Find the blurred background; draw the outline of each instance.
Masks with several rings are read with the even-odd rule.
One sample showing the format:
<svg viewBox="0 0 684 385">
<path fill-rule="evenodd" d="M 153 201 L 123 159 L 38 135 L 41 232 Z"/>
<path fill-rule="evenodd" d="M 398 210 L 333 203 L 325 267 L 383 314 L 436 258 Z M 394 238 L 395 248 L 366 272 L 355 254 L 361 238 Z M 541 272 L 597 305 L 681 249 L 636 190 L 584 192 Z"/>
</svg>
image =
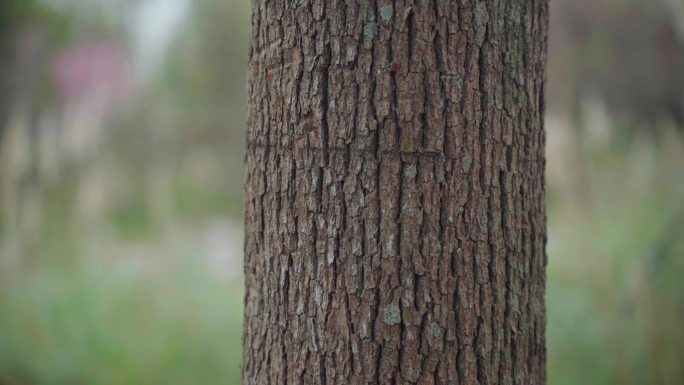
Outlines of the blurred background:
<svg viewBox="0 0 684 385">
<path fill-rule="evenodd" d="M 239 384 L 242 309 L 242 177 L 250 3 L 246 0 L 0 0 L 0 385 L 67 384 Z M 547 116 L 549 252 L 547 308 L 549 384 L 684 384 L 684 0 L 552 0 Z"/>
</svg>

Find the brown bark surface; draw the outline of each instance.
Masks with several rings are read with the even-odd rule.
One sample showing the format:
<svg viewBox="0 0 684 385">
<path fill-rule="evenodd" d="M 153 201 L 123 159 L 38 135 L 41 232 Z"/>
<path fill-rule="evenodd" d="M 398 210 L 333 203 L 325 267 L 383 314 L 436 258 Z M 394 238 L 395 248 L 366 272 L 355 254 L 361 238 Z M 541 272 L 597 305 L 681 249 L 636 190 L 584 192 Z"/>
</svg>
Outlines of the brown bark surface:
<svg viewBox="0 0 684 385">
<path fill-rule="evenodd" d="M 545 284 L 544 133 L 543 124 L 548 0 L 429 1 L 321 0 L 254 0 L 249 99 L 246 187 L 245 302 L 243 384 L 545 384 Z"/>
</svg>

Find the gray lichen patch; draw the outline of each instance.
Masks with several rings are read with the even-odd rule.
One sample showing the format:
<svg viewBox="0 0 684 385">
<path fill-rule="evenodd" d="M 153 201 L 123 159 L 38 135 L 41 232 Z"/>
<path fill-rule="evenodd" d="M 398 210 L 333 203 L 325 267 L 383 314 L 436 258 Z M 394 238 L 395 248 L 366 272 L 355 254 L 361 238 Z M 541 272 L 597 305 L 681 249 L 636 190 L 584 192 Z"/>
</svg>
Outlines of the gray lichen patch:
<svg viewBox="0 0 684 385">
<path fill-rule="evenodd" d="M 374 40 L 376 36 L 377 30 L 377 25 L 373 22 L 368 22 L 364 27 L 363 31 L 364 39 L 366 42 L 370 42 Z"/>
<path fill-rule="evenodd" d="M 410 213 L 413 208 L 413 205 L 410 203 L 412 202 L 405 202 L 402 206 L 401 210 L 405 213 Z"/>
<path fill-rule="evenodd" d="M 399 324 L 401 321 L 401 313 L 399 307 L 395 304 L 388 304 L 384 311 L 383 322 L 388 325 L 393 326 Z"/>
<path fill-rule="evenodd" d="M 393 5 L 391 3 L 380 8 L 380 16 L 381 20 L 385 23 L 389 23 L 392 18 L 394 11 Z"/>
<path fill-rule="evenodd" d="M 468 172 L 469 171 L 473 161 L 472 157 L 467 153 L 465 153 L 463 157 L 462 166 L 462 168 L 464 172 Z"/>
<path fill-rule="evenodd" d="M 477 2 L 474 11 L 474 20 L 477 27 L 482 26 L 488 22 L 489 20 L 489 16 L 485 2 Z"/>
<path fill-rule="evenodd" d="M 478 2 L 475 7 L 474 12 L 474 20 L 476 28 L 476 41 L 479 45 L 484 41 L 486 32 L 487 31 L 486 26 L 489 21 L 489 14 L 485 2 Z"/>
<path fill-rule="evenodd" d="M 414 178 L 417 174 L 417 167 L 414 165 L 409 165 L 405 167 L 404 172 L 404 176 L 405 176 L 409 178 Z"/>
<path fill-rule="evenodd" d="M 439 337 L 441 333 L 441 328 L 437 322 L 433 322 L 430 327 L 430 333 L 432 337 Z"/>
</svg>

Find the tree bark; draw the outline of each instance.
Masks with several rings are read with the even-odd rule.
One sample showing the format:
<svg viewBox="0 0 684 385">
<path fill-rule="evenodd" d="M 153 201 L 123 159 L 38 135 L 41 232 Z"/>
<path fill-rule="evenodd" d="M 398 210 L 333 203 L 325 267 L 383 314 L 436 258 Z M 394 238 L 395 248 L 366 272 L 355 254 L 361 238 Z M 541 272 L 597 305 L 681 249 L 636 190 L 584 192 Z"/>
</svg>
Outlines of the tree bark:
<svg viewBox="0 0 684 385">
<path fill-rule="evenodd" d="M 244 326 L 243 384 L 545 384 L 545 309 L 546 223 L 544 203 L 544 93 L 547 29 L 547 0 L 342 1 L 328 0 L 253 0 L 246 171 L 245 311 Z"/>
</svg>

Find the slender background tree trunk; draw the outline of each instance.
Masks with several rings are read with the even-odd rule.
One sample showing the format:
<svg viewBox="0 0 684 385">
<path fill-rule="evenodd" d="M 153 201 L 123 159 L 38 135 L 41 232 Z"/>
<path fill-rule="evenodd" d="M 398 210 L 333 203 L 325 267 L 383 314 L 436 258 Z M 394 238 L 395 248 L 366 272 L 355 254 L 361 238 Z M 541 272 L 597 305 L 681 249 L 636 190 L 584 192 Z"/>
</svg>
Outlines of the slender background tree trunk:
<svg viewBox="0 0 684 385">
<path fill-rule="evenodd" d="M 254 0 L 249 100 L 246 182 L 245 306 L 243 384 L 545 384 L 545 285 L 544 134 L 543 125 L 547 22 L 547 0 L 502 0 L 492 1 Z"/>
</svg>

